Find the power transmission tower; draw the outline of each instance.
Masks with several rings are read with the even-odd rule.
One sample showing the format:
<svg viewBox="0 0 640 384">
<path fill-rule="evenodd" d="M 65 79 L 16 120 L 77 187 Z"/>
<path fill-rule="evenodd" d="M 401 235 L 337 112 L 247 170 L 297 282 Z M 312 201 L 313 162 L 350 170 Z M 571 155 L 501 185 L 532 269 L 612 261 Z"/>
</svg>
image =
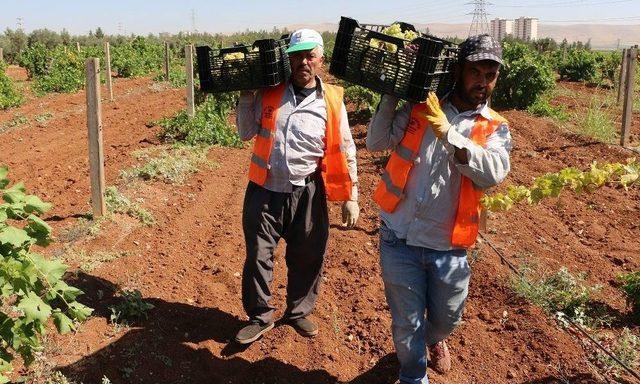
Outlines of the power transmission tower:
<svg viewBox="0 0 640 384">
<path fill-rule="evenodd" d="M 197 33 L 196 24 L 196 16 L 195 9 L 191 9 L 191 22 L 192 32 L 193 34 Z"/>
<path fill-rule="evenodd" d="M 118 22 L 117 25 L 118 35 L 123 35 L 123 26 L 122 22 Z"/>
<path fill-rule="evenodd" d="M 23 18 L 21 17 L 17 17 L 17 29 L 20 30 L 24 30 Z"/>
<path fill-rule="evenodd" d="M 474 11 L 469 15 L 473 15 L 472 23 L 471 23 L 468 36 L 477 35 L 485 33 L 489 33 L 489 26 L 486 9 L 486 6 L 491 4 L 486 0 L 475 0 L 466 4 L 470 5 L 474 5 Z"/>
</svg>

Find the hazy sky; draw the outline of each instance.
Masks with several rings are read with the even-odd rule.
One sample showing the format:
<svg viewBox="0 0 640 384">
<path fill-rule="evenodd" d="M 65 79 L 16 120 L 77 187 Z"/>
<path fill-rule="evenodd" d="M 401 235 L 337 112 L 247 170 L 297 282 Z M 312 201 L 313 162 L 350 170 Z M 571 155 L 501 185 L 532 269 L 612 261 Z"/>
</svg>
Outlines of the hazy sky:
<svg viewBox="0 0 640 384">
<path fill-rule="evenodd" d="M 119 32 L 140 34 L 192 30 L 192 10 L 195 15 L 195 26 L 198 31 L 219 32 L 265 29 L 293 24 L 315 24 L 324 22 L 337 23 L 342 15 L 353 17 L 364 23 L 389 23 L 396 20 L 414 23 L 471 23 L 473 7 L 471 0 L 427 1 L 407 0 L 403 1 L 389 0 L 380 1 L 364 0 L 303 1 L 281 0 L 215 1 L 193 0 L 111 0 L 107 1 L 75 0 L 0 0 L 0 31 L 8 28 L 16 29 L 19 17 L 26 31 L 44 27 L 58 31 L 65 28 L 73 34 L 83 34 L 99 26 L 105 33 L 114 34 Z M 560 24 L 583 23 L 640 24 L 640 0 L 490 0 L 487 9 L 489 17 L 516 18 L 520 16 L 538 17 L 541 24 L 549 23 Z"/>
</svg>

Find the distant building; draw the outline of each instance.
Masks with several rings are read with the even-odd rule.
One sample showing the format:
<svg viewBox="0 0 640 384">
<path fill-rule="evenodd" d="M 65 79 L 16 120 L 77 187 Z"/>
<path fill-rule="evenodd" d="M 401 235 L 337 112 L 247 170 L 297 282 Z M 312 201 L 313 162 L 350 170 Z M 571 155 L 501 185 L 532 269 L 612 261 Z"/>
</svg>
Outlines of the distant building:
<svg viewBox="0 0 640 384">
<path fill-rule="evenodd" d="M 514 37 L 524 40 L 536 40 L 538 36 L 538 19 L 534 18 L 520 17 L 514 21 L 513 30 L 514 28 Z"/>
<path fill-rule="evenodd" d="M 500 41 L 509 35 L 522 40 L 536 40 L 538 36 L 538 19 L 536 18 L 521 17 L 515 20 L 511 20 L 498 18 L 491 20 L 491 36 Z"/>
<path fill-rule="evenodd" d="M 491 33 L 492 37 L 499 41 L 500 41 L 509 35 L 513 34 L 514 21 L 505 19 L 495 18 L 497 19 L 491 20 Z"/>
</svg>

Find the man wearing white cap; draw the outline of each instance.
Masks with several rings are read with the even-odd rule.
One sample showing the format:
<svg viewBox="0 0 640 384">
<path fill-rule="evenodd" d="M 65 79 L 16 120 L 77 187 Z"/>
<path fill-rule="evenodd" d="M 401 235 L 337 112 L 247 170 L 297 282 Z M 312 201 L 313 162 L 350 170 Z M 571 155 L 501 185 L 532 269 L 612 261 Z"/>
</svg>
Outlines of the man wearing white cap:
<svg viewBox="0 0 640 384">
<path fill-rule="evenodd" d="M 308 318 L 316 302 L 329 230 L 327 200 L 342 201 L 342 218 L 345 226 L 354 227 L 359 214 L 356 163 L 356 150 L 348 124 L 342 88 L 323 83 L 317 75 L 323 63 L 323 40 L 318 32 L 308 29 L 301 29 L 292 33 L 288 50 L 292 72 L 291 78 L 278 86 L 253 92 L 242 92 L 237 109 L 237 124 L 240 137 L 245 141 L 256 137 L 249 170 L 249 183 L 246 191 L 243 210 L 243 227 L 247 254 L 243 272 L 242 291 L 243 305 L 250 322 L 236 334 L 236 342 L 243 344 L 251 343 L 273 327 L 273 313 L 275 308 L 270 304 L 273 272 L 273 253 L 280 238 L 284 238 L 287 244 L 285 257 L 288 270 L 287 305 L 283 319 L 303 336 L 312 337 L 318 333 L 318 326 Z"/>
</svg>

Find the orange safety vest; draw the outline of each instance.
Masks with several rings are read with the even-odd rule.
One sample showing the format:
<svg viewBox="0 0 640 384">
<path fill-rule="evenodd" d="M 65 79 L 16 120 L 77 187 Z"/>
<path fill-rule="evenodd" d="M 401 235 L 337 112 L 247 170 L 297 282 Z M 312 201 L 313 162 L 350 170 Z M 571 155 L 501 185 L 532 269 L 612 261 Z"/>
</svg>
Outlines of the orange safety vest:
<svg viewBox="0 0 640 384">
<path fill-rule="evenodd" d="M 424 115 L 427 106 L 423 103 L 414 106 L 403 138 L 391 155 L 373 197 L 383 210 L 390 213 L 394 211 L 404 196 L 403 192 L 425 133 L 428 127 L 428 121 Z M 452 246 L 467 248 L 474 244 L 478 233 L 480 209 L 480 200 L 484 192 L 479 188 L 467 177 L 462 175 L 457 211 L 451 237 Z M 490 110 L 492 121 L 478 115 L 469 137 L 473 142 L 484 147 L 489 136 L 506 120 L 494 111 Z"/>
<path fill-rule="evenodd" d="M 345 201 L 351 198 L 352 183 L 347 164 L 346 149 L 342 144 L 342 135 L 340 129 L 341 111 L 343 96 L 343 88 L 323 83 L 327 113 L 327 119 L 325 137 L 325 152 L 320 166 L 328 201 Z M 268 176 L 269 162 L 275 136 L 278 111 L 281 105 L 286 86 L 283 82 L 278 86 L 264 91 L 262 101 L 262 108 L 261 127 L 257 133 L 249 170 L 249 179 L 259 185 L 264 185 Z"/>
</svg>

